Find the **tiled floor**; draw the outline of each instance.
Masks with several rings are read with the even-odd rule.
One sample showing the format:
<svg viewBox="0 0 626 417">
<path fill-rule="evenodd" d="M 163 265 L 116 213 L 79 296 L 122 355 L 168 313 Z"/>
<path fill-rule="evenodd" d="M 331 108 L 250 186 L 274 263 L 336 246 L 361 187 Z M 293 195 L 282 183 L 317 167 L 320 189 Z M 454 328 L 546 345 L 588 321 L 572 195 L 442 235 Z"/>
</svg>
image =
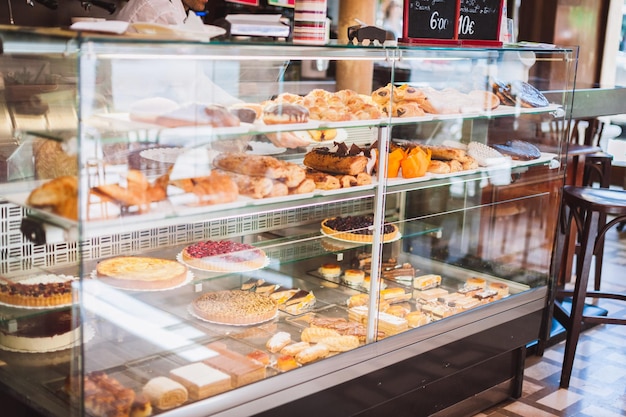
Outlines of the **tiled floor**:
<svg viewBox="0 0 626 417">
<path fill-rule="evenodd" d="M 522 397 L 516 400 L 508 400 L 473 417 L 547 417 L 551 416 L 616 417 L 626 415 L 626 326 L 608 325 L 601 325 L 588 330 L 582 334 L 578 344 L 570 386 L 568 390 L 558 388 L 565 341 L 549 347 L 542 357 L 530 356 L 527 360 Z M 602 282 L 602 289 L 621 292 L 626 292 L 626 231 L 619 233 L 614 229 L 609 231 L 605 248 Z M 608 310 L 610 314 L 620 315 L 626 317 L 626 303 L 610 300 L 602 300 L 598 305 Z"/>
</svg>

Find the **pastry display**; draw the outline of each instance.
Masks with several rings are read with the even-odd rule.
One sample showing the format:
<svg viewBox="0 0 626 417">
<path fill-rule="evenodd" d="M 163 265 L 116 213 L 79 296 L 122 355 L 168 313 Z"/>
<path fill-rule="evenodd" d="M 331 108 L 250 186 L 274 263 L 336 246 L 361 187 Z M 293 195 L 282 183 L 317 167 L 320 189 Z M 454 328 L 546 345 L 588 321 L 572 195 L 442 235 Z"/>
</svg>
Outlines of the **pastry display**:
<svg viewBox="0 0 626 417">
<path fill-rule="evenodd" d="M 186 246 L 182 251 L 180 256 L 183 262 L 195 268 L 204 270 L 220 272 L 239 271 L 248 271 L 258 269 L 264 267 L 268 261 L 264 251 L 251 245 L 225 240 L 215 241 L 209 240 L 207 241 L 202 241 Z"/>
<path fill-rule="evenodd" d="M 212 396 L 229 390 L 232 388 L 230 375 L 209 366 L 203 363 L 199 362 L 176 368 L 170 371 L 169 377 L 183 385 L 187 390 L 189 394 L 189 398 L 193 400 L 198 400 Z"/>
<path fill-rule="evenodd" d="M 150 257 L 128 256 L 121 256 L 100 261 L 97 265 L 95 277 L 109 285 L 119 288 L 134 290 L 159 290 L 172 288 L 180 285 L 188 279 L 188 270 L 186 266 L 176 261 Z"/>
<path fill-rule="evenodd" d="M 204 363 L 231 376 L 233 389 L 265 378 L 266 374 L 266 369 L 264 365 L 258 362 L 252 360 L 241 354 L 227 348 L 226 345 L 220 342 L 215 342 L 207 345 L 208 348 L 219 353 L 218 355 L 204 360 Z"/>
<path fill-rule="evenodd" d="M 81 334 L 81 327 L 78 322 L 73 316 L 71 309 L 61 309 L 33 315 L 18 317 L 0 322 L 0 347 L 9 350 L 24 352 L 50 352 L 72 347 L 74 343 L 78 342 Z"/>
<path fill-rule="evenodd" d="M 234 290 L 226 290 L 222 291 L 210 292 L 201 295 L 194 300 L 191 307 L 194 314 L 200 318 L 215 323 L 231 325 L 246 325 L 264 322 L 273 319 L 277 313 L 277 306 L 276 302 L 267 296 L 248 291 Z"/>
<path fill-rule="evenodd" d="M 65 275 L 43 274 L 16 280 L 11 280 L 7 278 L 0 278 L 0 302 L 14 306 L 36 308 L 44 308 L 72 304 L 72 283 L 78 279 L 77 277 Z"/>
<path fill-rule="evenodd" d="M 78 180 L 76 176 L 62 176 L 51 180 L 32 190 L 25 203 L 33 207 L 48 210 L 57 215 L 73 220 L 78 220 Z"/>
<path fill-rule="evenodd" d="M 188 394 L 187 390 L 182 384 L 164 376 L 159 376 L 151 379 L 144 385 L 142 392 L 149 400 L 153 407 L 162 410 L 167 410 L 178 407 L 188 400 Z"/>
<path fill-rule="evenodd" d="M 534 144 L 521 140 L 510 140 L 503 143 L 493 144 L 491 146 L 501 153 L 510 157 L 515 160 L 527 161 L 537 159 L 541 157 L 541 151 Z"/>
<path fill-rule="evenodd" d="M 343 217 L 339 216 L 332 218 L 326 219 L 321 223 L 322 231 L 326 235 L 337 239 L 355 242 L 371 243 L 373 240 L 373 217 L 369 216 L 349 216 Z M 385 222 L 382 239 L 383 242 L 388 242 L 397 238 L 399 234 L 398 226 Z"/>
<path fill-rule="evenodd" d="M 135 391 L 125 386 L 115 378 L 100 371 L 87 373 L 84 377 L 81 391 L 81 385 L 78 378 L 70 376 L 66 379 L 64 389 L 74 401 L 82 401 L 87 412 L 96 417 L 146 417 L 152 415 L 152 410 L 151 401 L 146 397 L 142 395 L 137 395 Z"/>
</svg>

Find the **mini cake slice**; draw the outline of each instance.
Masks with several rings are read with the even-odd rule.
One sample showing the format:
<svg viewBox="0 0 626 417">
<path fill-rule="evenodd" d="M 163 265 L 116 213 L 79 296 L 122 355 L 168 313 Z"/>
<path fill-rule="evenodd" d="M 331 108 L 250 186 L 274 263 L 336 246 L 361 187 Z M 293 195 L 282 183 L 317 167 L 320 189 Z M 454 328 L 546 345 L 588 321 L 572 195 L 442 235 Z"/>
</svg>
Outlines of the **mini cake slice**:
<svg viewBox="0 0 626 417">
<path fill-rule="evenodd" d="M 239 387 L 265 378 L 266 374 L 265 366 L 257 362 L 250 359 L 243 355 L 228 349 L 223 343 L 215 342 L 206 346 L 220 354 L 205 360 L 204 363 L 212 367 L 230 375 L 232 379 L 233 387 Z"/>
<path fill-rule="evenodd" d="M 192 400 L 198 400 L 212 396 L 232 389 L 230 375 L 204 364 L 199 362 L 183 366 L 170 371 L 170 378 L 180 383 L 188 390 L 189 396 Z"/>
</svg>

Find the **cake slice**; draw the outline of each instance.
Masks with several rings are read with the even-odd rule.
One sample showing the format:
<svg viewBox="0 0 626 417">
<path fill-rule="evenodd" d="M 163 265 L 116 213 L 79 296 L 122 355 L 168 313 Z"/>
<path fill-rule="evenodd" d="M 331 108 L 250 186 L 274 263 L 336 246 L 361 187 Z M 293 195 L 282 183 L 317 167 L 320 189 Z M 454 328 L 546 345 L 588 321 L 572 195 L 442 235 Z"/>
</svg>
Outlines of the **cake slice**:
<svg viewBox="0 0 626 417">
<path fill-rule="evenodd" d="M 192 400 L 200 400 L 232 389 L 231 380 L 231 376 L 221 371 L 211 367 L 203 363 L 199 362 L 176 368 L 170 371 L 170 378 L 180 383 L 188 390 L 189 396 Z"/>
</svg>

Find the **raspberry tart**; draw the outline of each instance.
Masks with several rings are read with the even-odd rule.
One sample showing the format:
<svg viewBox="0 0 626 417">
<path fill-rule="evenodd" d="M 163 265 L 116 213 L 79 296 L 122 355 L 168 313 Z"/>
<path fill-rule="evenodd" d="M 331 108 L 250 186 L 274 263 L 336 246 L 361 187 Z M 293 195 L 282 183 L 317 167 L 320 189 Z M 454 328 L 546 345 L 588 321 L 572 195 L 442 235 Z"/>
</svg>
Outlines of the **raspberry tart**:
<svg viewBox="0 0 626 417">
<path fill-rule="evenodd" d="M 373 216 L 347 216 L 345 217 L 337 217 L 325 219 L 321 222 L 322 233 L 332 238 L 344 241 L 369 243 L 373 242 Z M 399 237 L 399 231 L 396 225 L 385 223 L 384 227 L 383 242 L 388 242 L 394 240 Z"/>
<path fill-rule="evenodd" d="M 214 323 L 232 325 L 249 325 L 264 322 L 272 319 L 277 315 L 278 309 L 277 303 L 269 297 L 254 292 L 238 290 L 226 290 L 222 291 L 210 292 L 201 295 L 192 302 L 191 309 L 192 313 L 201 319 Z"/>
<path fill-rule="evenodd" d="M 77 277 L 65 275 L 45 274 L 18 280 L 10 280 L 6 278 L 0 278 L 0 303 L 21 307 L 30 308 L 44 308 L 62 306 L 68 305 L 72 303 L 72 282 L 78 279 Z"/>
<path fill-rule="evenodd" d="M 109 285 L 119 288 L 133 290 L 161 290 L 173 288 L 183 284 L 188 279 L 188 268 L 177 261 L 148 257 L 121 256 L 104 260 L 99 262 L 96 268 L 96 278 Z"/>
<path fill-rule="evenodd" d="M 183 262 L 192 267 L 199 269 L 217 272 L 239 272 L 255 270 L 266 266 L 268 260 L 264 251 L 251 245 L 224 240 L 218 241 L 214 241 L 209 240 L 195 243 L 184 248 L 180 255 Z"/>
</svg>

